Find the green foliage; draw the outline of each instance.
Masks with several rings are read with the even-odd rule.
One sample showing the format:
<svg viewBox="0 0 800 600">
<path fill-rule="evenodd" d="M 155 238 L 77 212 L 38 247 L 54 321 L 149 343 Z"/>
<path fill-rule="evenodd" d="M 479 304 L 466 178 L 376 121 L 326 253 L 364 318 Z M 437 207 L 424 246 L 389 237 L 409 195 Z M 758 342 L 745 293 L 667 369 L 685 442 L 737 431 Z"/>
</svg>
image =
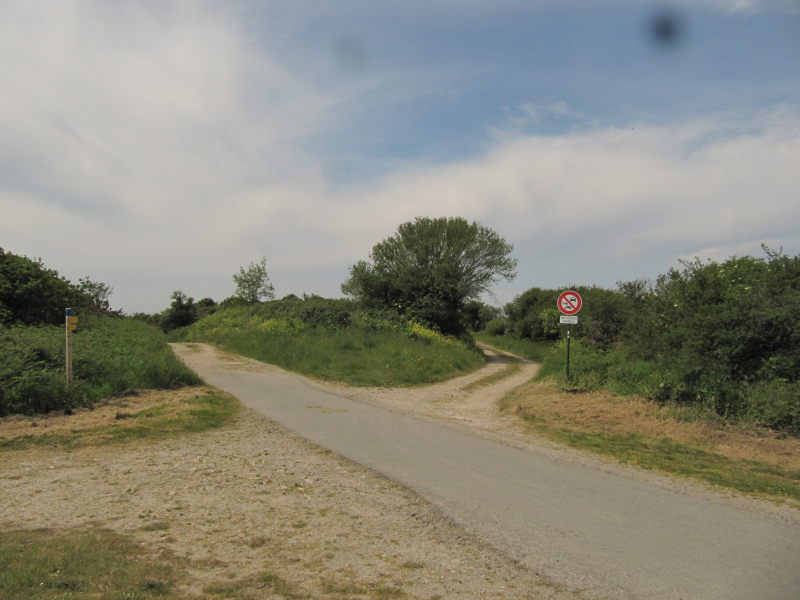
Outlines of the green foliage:
<svg viewBox="0 0 800 600">
<path fill-rule="evenodd" d="M 60 327 L 24 327 L 0 328 L 0 416 L 16 413 L 32 414 L 89 405 L 103 398 L 142 388 L 175 388 L 183 385 L 198 383 L 197 377 L 177 360 L 166 345 L 163 333 L 137 320 L 103 316 L 81 317 L 80 328 L 73 336 L 73 359 L 74 387 L 67 389 L 64 382 L 64 330 Z"/>
<path fill-rule="evenodd" d="M 187 296 L 181 291 L 175 291 L 171 296 L 172 301 L 170 307 L 163 312 L 160 319 L 161 328 L 166 332 L 182 327 L 190 325 L 198 319 L 198 308 L 195 304 L 193 298 Z"/>
<path fill-rule="evenodd" d="M 507 319 L 503 318 L 495 318 L 488 322 L 483 330 L 487 334 L 490 336 L 501 336 L 505 334 L 509 327 L 509 323 Z"/>
<path fill-rule="evenodd" d="M 604 386 L 618 393 L 636 393 L 656 400 L 694 406 L 733 419 L 742 419 L 797 434 L 800 428 L 800 256 L 790 257 L 765 249 L 767 258 L 733 257 L 722 263 L 696 260 L 682 263 L 682 269 L 672 269 L 651 284 L 641 281 L 619 283 L 617 291 L 593 287 L 576 287 L 584 299 L 579 325 L 571 328 L 573 338 L 571 368 L 574 378 L 563 385 L 588 389 Z M 508 323 L 505 332 L 518 339 L 552 340 L 557 291 L 531 288 L 505 307 Z M 563 379 L 565 352 L 554 352 L 541 373 Z"/>
<path fill-rule="evenodd" d="M 375 245 L 370 252 L 371 262 L 361 261 L 351 267 L 349 277 L 342 286 L 342 291 L 360 301 L 365 307 L 394 310 L 409 318 L 433 327 L 446 334 L 459 335 L 466 331 L 465 306 L 467 301 L 478 297 L 500 278 L 511 280 L 515 275 L 516 261 L 509 257 L 513 247 L 491 229 L 461 218 L 418 218 L 414 221 L 402 224 L 395 235 Z"/>
<path fill-rule="evenodd" d="M 488 327 L 485 331 L 477 333 L 475 337 L 478 341 L 500 349 L 537 362 L 549 362 L 551 354 L 554 352 L 553 344 L 547 342 L 522 339 L 517 338 L 510 335 L 501 335 L 492 334 Z"/>
<path fill-rule="evenodd" d="M 800 304 L 800 257 L 787 257 L 767 251 L 767 258 L 735 257 L 721 263 L 696 261 L 683 263 L 683 269 L 673 269 L 658 279 L 649 294 L 644 297 L 640 316 L 625 334 L 626 345 L 640 356 L 656 361 L 664 368 L 666 376 L 657 397 L 682 403 L 703 405 L 724 416 L 737 417 L 752 415 L 753 405 L 767 406 L 753 397 L 764 395 L 762 383 L 776 382 L 775 388 L 782 395 L 797 387 L 777 385 L 781 383 L 797 383 L 800 372 L 800 317 L 796 309 Z M 790 418 L 792 431 L 800 431 L 800 422 Z M 792 405 L 800 404 L 800 396 L 796 396 Z"/>
<path fill-rule="evenodd" d="M 233 279 L 236 286 L 236 291 L 234 295 L 246 304 L 251 304 L 274 299 L 274 287 L 269 281 L 266 265 L 266 259 L 262 257 L 258 263 L 250 262 L 246 268 L 240 267 L 239 272 L 233 275 Z"/>
<path fill-rule="evenodd" d="M 101 283 L 92 282 L 89 278 L 82 278 L 79 285 L 74 285 L 56 271 L 48 268 L 38 259 L 34 260 L 0 249 L 0 325 L 19 323 L 29 325 L 56 325 L 63 322 L 65 308 L 70 307 L 82 311 L 101 312 L 108 311 L 108 297 L 112 289 Z"/>
<path fill-rule="evenodd" d="M 743 411 L 745 420 L 774 429 L 797 433 L 800 433 L 800 382 L 789 382 L 780 380 L 762 381 L 746 386 L 743 393 L 745 400 L 745 406 Z"/>
<path fill-rule="evenodd" d="M 621 292 L 609 290 L 595 286 L 576 286 L 572 288 L 580 293 L 583 299 L 583 307 L 579 315 L 579 324 L 572 327 L 572 335 L 600 348 L 610 348 L 618 341 L 622 330 L 634 306 L 630 298 Z M 516 298 L 504 308 L 510 322 L 510 333 L 516 337 L 534 340 L 555 340 L 561 337 L 560 314 L 557 307 L 557 299 L 562 290 L 532 288 Z"/>
<path fill-rule="evenodd" d="M 473 300 L 466 303 L 464 309 L 464 317 L 467 328 L 473 331 L 480 331 L 484 329 L 489 322 L 501 316 L 502 311 L 497 308 L 476 300 Z"/>
<path fill-rule="evenodd" d="M 359 385 L 379 386 L 412 385 L 437 381 L 471 369 L 483 363 L 483 357 L 470 346 L 454 338 L 439 333 L 416 322 L 403 320 L 394 312 L 361 310 L 354 301 L 314 297 L 293 298 L 221 310 L 185 329 L 172 333 L 171 339 L 213 342 L 231 351 L 311 376 Z"/>
</svg>

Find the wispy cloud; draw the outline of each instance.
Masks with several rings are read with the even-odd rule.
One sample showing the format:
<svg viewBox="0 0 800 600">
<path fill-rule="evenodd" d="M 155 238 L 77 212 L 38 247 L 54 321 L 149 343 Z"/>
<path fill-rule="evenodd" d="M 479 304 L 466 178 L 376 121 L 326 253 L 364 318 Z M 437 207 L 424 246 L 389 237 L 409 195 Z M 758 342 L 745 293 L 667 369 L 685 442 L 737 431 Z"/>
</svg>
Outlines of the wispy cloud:
<svg viewBox="0 0 800 600">
<path fill-rule="evenodd" d="M 364 132 L 348 127 L 359 113 L 419 98 L 428 93 L 457 93 L 456 86 L 426 69 L 363 72 L 342 82 L 280 62 L 268 39 L 255 42 L 239 16 L 214 3 L 5 3 L 0 6 L 0 201 L 0 239 L 4 248 L 40 257 L 72 278 L 87 274 L 116 288 L 115 300 L 128 310 L 157 310 L 165 306 L 172 290 L 221 299 L 232 292 L 231 274 L 240 266 L 264 254 L 279 294 L 304 291 L 335 295 L 348 267 L 404 221 L 419 215 L 457 215 L 482 221 L 516 244 L 521 267 L 516 289 L 549 284 L 567 272 L 587 283 L 656 274 L 652 269 L 684 255 L 764 241 L 800 248 L 797 191 L 800 187 L 800 118 L 792 107 L 755 114 L 623 127 L 589 125 L 565 134 L 539 135 L 537 126 L 554 119 L 584 119 L 564 102 L 518 105 L 477 158 L 420 166 L 419 161 L 360 155 L 352 160 L 393 160 L 393 170 L 348 186 L 327 176 L 328 151 L 314 151 L 313 142 L 324 137 L 332 148 Z"/>
</svg>

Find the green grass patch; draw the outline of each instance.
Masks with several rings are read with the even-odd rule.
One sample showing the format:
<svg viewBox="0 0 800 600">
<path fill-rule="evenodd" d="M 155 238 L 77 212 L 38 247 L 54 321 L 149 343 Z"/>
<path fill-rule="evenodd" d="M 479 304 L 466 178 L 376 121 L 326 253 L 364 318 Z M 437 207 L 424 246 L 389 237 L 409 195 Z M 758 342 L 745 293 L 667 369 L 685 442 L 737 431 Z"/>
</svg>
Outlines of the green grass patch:
<svg viewBox="0 0 800 600">
<path fill-rule="evenodd" d="M 552 342 L 537 341 L 515 338 L 509 335 L 490 335 L 483 330 L 474 334 L 476 340 L 483 343 L 531 360 L 542 363 L 549 359 L 553 350 L 553 346 Z"/>
<path fill-rule="evenodd" d="M 294 315 L 274 316 L 268 303 L 262 307 L 241 307 L 218 312 L 179 332 L 182 340 L 211 342 L 229 351 L 272 364 L 312 377 L 359 386 L 411 386 L 437 382 L 471 371 L 486 363 L 483 355 L 467 343 L 441 335 L 416 323 L 405 323 L 358 313 L 339 315 L 346 323 L 335 327 L 329 324 L 318 325 Z"/>
<path fill-rule="evenodd" d="M 145 556 L 141 548 L 130 538 L 102 529 L 85 530 L 21 530 L 0 532 L 0 598 L 7 600 L 147 600 L 176 600 L 181 597 L 175 591 L 176 574 L 174 566 L 161 557 L 156 561 Z"/>
<path fill-rule="evenodd" d="M 68 390 L 65 385 L 64 358 L 65 336 L 62 327 L 0 327 L 0 415 L 41 413 L 91 405 L 104 398 L 124 394 L 139 389 L 172 389 L 200 383 L 199 378 L 181 363 L 169 349 L 162 332 L 142 322 L 126 318 L 100 317 L 86 317 L 81 320 L 80 328 L 73 336 L 73 366 L 74 386 Z"/>
<path fill-rule="evenodd" d="M 119 443 L 137 440 L 161 439 L 189 433 L 198 433 L 218 428 L 233 423 L 238 415 L 240 406 L 237 400 L 231 396 L 214 393 L 205 393 L 178 403 L 166 403 L 145 409 L 109 425 L 105 425 L 64 433 L 49 433 L 41 435 L 26 435 L 0 441 L 0 450 L 19 450 L 36 447 L 74 448 L 102 444 Z"/>
</svg>

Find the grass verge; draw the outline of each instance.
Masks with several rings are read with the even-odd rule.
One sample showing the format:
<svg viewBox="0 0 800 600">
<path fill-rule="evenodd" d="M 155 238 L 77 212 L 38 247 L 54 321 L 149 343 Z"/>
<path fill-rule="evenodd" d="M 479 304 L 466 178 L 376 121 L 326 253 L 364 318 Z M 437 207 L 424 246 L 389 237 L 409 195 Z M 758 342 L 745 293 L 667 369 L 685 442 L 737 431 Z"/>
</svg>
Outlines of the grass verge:
<svg viewBox="0 0 800 600">
<path fill-rule="evenodd" d="M 147 557 L 141 547 L 130 538 L 102 529 L 56 531 L 42 529 L 34 530 L 5 531 L 0 536 L 0 598 L 7 600 L 92 600 L 100 599 L 117 600 L 177 600 L 181 597 L 174 592 L 175 570 L 170 561 L 161 557 L 157 560 Z"/>
<path fill-rule="evenodd" d="M 429 384 L 467 373 L 486 363 L 481 353 L 462 342 L 439 334 L 416 324 L 401 327 L 390 324 L 376 327 L 349 326 L 336 328 L 328 327 L 312 327 L 280 322 L 274 318 L 261 322 L 251 322 L 245 327 L 229 324 L 227 328 L 202 326 L 202 321 L 196 326 L 191 327 L 182 335 L 190 341 L 207 341 L 218 345 L 225 350 L 279 366 L 286 369 L 323 380 L 341 382 L 357 386 L 377 386 L 390 387 Z"/>
<path fill-rule="evenodd" d="M 475 339 L 478 341 L 494 347 L 537 362 L 544 362 L 551 354 L 553 350 L 553 345 L 549 342 L 540 342 L 515 338 L 507 335 L 499 336 L 490 335 L 482 331 L 474 334 Z"/>
<path fill-rule="evenodd" d="M 137 396 L 111 400 L 93 410 L 79 411 L 71 415 L 40 417 L 17 417 L 0 421 L 0 450 L 16 450 L 38 447 L 72 448 L 145 439 L 159 439 L 189 433 L 203 432 L 233 423 L 239 411 L 239 404 L 236 398 L 202 387 L 170 391 L 146 391 Z"/>
<path fill-rule="evenodd" d="M 620 398 L 608 392 L 576 394 L 564 393 L 553 381 L 534 381 L 519 387 L 501 401 L 501 410 L 518 415 L 525 420 L 532 430 L 558 442 L 577 448 L 611 456 L 623 462 L 676 475 L 694 478 L 716 485 L 776 500 L 800 504 L 800 441 L 796 438 L 783 438 L 765 431 L 748 430 L 720 423 L 680 420 L 673 409 L 637 398 Z"/>
</svg>

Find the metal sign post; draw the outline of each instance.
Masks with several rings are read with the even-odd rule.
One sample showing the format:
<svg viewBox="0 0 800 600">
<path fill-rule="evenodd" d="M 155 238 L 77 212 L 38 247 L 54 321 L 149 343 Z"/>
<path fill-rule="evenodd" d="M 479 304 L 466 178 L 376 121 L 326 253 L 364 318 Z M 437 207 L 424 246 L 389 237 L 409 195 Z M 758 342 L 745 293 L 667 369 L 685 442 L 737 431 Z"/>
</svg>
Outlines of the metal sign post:
<svg viewBox="0 0 800 600">
<path fill-rule="evenodd" d="M 559 309 L 563 314 L 560 318 L 560 324 L 567 324 L 566 345 L 566 380 L 569 384 L 570 378 L 570 344 L 571 336 L 570 325 L 578 323 L 578 319 L 577 314 L 582 307 L 582 299 L 579 293 L 572 290 L 568 290 L 560 294 L 557 301 L 557 305 Z"/>
</svg>

